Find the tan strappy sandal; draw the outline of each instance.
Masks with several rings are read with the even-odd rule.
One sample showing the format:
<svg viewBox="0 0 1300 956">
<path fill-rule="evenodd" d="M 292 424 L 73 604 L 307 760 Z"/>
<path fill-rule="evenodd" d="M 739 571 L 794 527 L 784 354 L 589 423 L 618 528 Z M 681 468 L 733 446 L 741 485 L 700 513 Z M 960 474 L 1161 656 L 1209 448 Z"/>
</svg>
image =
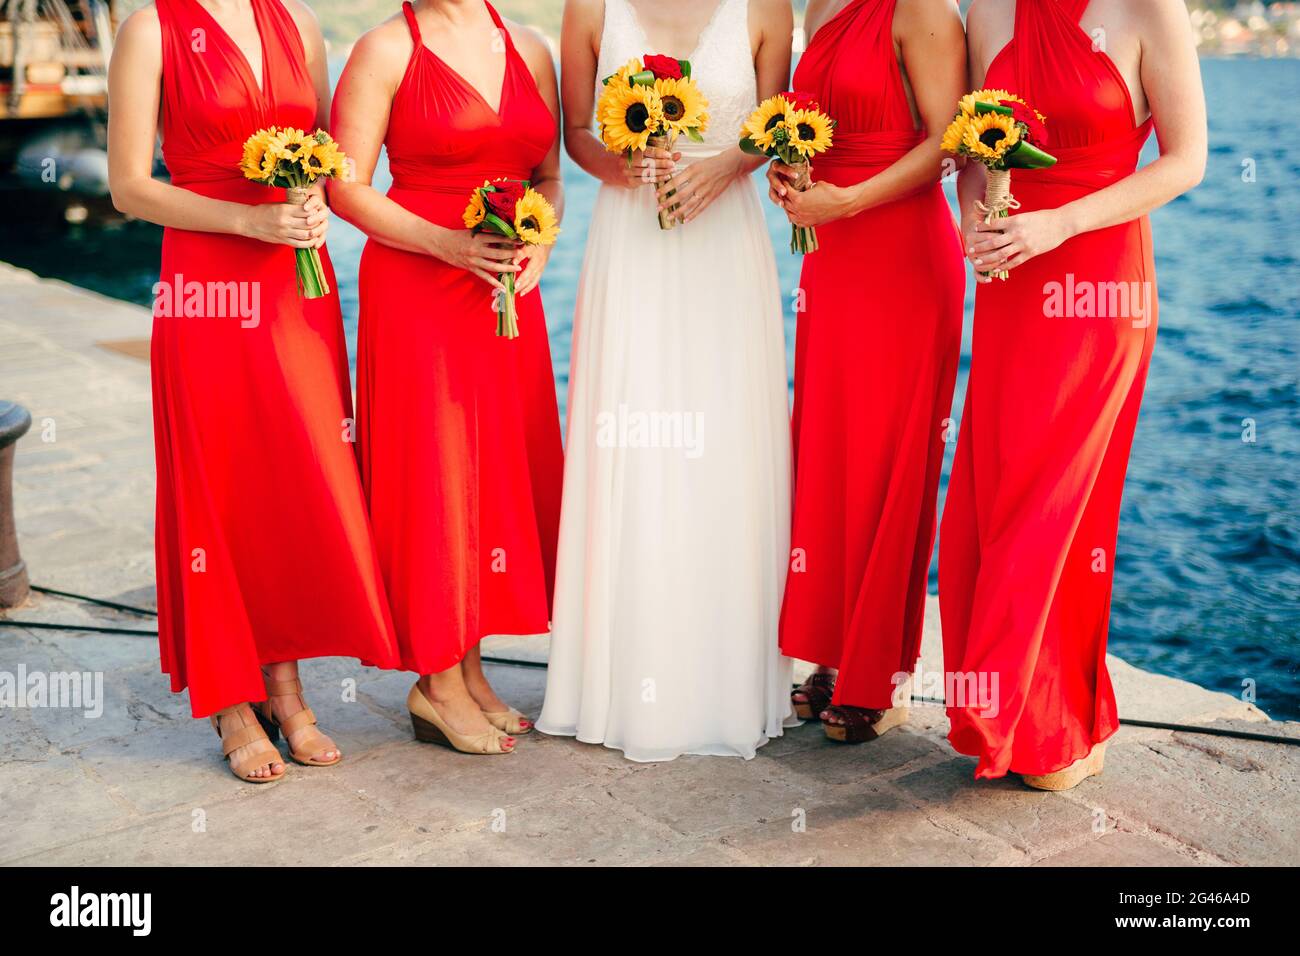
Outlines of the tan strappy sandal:
<svg viewBox="0 0 1300 956">
<path fill-rule="evenodd" d="M 266 733 L 274 741 L 282 734 L 290 750 L 290 757 L 300 765 L 312 767 L 327 767 L 336 765 L 342 758 L 341 752 L 332 760 L 321 760 L 314 755 L 329 748 L 337 750 L 337 746 L 324 746 L 317 743 L 329 739 L 316 728 L 317 721 L 313 712 L 302 697 L 302 685 L 300 679 L 280 682 L 264 675 L 268 699 L 257 705 L 255 712 Z M 302 707 L 282 722 L 275 718 L 270 698 L 277 696 L 297 696 Z M 311 728 L 311 733 L 306 735 L 307 745 L 301 749 L 294 750 L 289 738 L 304 728 Z"/>
<path fill-rule="evenodd" d="M 499 712 L 483 712 L 483 716 L 498 730 L 508 735 L 515 736 L 532 732 L 533 726 L 531 720 L 526 727 L 521 722 L 528 719 L 524 714 L 512 707 L 507 710 Z"/>
<path fill-rule="evenodd" d="M 239 713 L 239 708 L 247 705 L 237 705 L 219 712 L 209 719 L 222 743 L 223 756 L 230 764 L 231 771 L 238 778 L 246 782 L 257 784 L 274 782 L 285 777 L 285 771 L 262 777 L 251 776 L 253 771 L 261 767 L 283 762 L 283 757 L 269 739 L 259 722 L 244 723 L 241 713 L 241 728 L 223 736 L 221 728 L 221 717 Z M 237 762 L 230 757 L 235 750 L 259 743 L 263 744 L 251 750 L 251 754 Z"/>
<path fill-rule="evenodd" d="M 418 741 L 441 744 L 463 753 L 477 755 L 496 755 L 514 753 L 514 748 L 505 748 L 502 743 L 503 735 L 494 728 L 479 735 L 466 735 L 458 733 L 450 727 L 420 689 L 417 681 L 408 694 L 407 703 L 415 736 Z"/>
<path fill-rule="evenodd" d="M 1095 745 L 1089 753 L 1062 770 L 1044 775 L 1022 775 L 1023 782 L 1031 788 L 1049 791 L 1063 791 L 1072 789 L 1089 777 L 1100 774 L 1103 770 L 1106 742 L 1102 742 Z"/>
</svg>

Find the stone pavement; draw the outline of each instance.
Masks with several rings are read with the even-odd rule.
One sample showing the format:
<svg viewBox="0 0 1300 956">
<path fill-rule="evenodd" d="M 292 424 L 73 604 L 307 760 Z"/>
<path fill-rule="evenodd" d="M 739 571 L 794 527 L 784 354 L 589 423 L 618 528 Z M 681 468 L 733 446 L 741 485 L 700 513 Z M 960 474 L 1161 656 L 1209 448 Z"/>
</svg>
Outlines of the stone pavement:
<svg viewBox="0 0 1300 956">
<path fill-rule="evenodd" d="M 939 708 L 919 705 L 909 726 L 861 748 L 831 745 L 815 725 L 798 728 L 763 748 L 754 760 L 686 757 L 667 764 L 633 764 L 604 748 L 530 734 L 513 757 L 478 759 L 413 741 L 402 705 L 411 676 L 370 670 L 346 660 L 322 660 L 303 665 L 311 704 L 348 756 L 337 769 L 290 768 L 287 779 L 271 786 L 243 785 L 227 772 L 211 728 L 189 718 L 187 700 L 169 693 L 152 638 L 0 628 L 0 674 L 90 672 L 104 675 L 102 715 L 55 707 L 0 709 L 0 864 L 496 864 L 964 864 L 1059 865 L 1295 864 L 1299 845 L 1300 748 L 1127 727 L 1112 742 L 1105 775 L 1063 795 L 1027 791 L 1014 779 L 973 784 L 973 760 L 954 755 L 942 739 L 947 725 Z M 0 396 L 28 406 L 36 424 L 18 446 L 16 492 L 21 545 L 36 584 L 152 606 L 152 474 L 148 369 L 128 345 L 149 337 L 145 311 L 0 265 Z M 1238 727 L 1300 737 L 1300 723 L 1270 722 L 1250 704 L 1184 682 L 1147 673 L 1111 658 L 1122 713 L 1129 717 Z M 36 594 L 12 619 L 152 629 L 154 622 Z M 490 673 L 502 696 L 534 715 L 541 705 L 543 670 L 502 664 Z M 485 645 L 491 655 L 542 661 L 544 639 L 500 639 Z M 932 605 L 922 666 L 939 670 L 937 616 Z"/>
</svg>

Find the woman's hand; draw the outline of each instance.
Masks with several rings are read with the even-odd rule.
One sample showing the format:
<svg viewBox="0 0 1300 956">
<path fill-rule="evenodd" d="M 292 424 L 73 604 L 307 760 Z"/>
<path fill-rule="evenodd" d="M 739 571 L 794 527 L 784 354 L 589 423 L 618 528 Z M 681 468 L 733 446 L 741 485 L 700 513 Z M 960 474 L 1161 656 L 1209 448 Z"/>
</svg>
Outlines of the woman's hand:
<svg viewBox="0 0 1300 956">
<path fill-rule="evenodd" d="M 548 261 L 552 246 L 521 246 L 516 254 L 516 263 L 520 264 L 521 260 L 527 259 L 522 271 L 516 278 L 515 287 L 517 295 L 522 296 L 533 290 L 538 284 Z"/>
<path fill-rule="evenodd" d="M 643 151 L 634 151 L 629 162 L 624 162 L 623 171 L 627 188 L 633 189 L 647 185 L 652 185 L 672 175 L 676 169 L 676 160 L 680 159 L 680 152 L 672 152 L 662 148 L 650 147 Z"/>
<path fill-rule="evenodd" d="M 273 202 L 248 206 L 239 235 L 269 243 L 289 245 L 296 248 L 318 248 L 324 244 L 329 222 L 330 213 L 320 191 L 313 191 L 304 206 L 298 206 L 285 202 Z"/>
<path fill-rule="evenodd" d="M 785 211 L 792 225 L 802 227 L 813 227 L 853 215 L 857 212 L 853 203 L 854 195 L 852 190 L 824 182 L 816 182 L 808 189 L 801 192 L 797 189 L 798 171 L 779 160 L 773 160 L 767 171 L 770 199 Z"/>
<path fill-rule="evenodd" d="M 1072 236 L 1065 218 L 1057 208 L 1010 215 L 987 224 L 977 219 L 964 236 L 967 255 L 977 272 L 977 281 L 986 282 L 992 279 L 978 274 L 1001 271 L 1010 271 L 1037 256 L 1052 251 Z"/>
<path fill-rule="evenodd" d="M 505 287 L 498 276 L 505 273 L 517 273 L 522 270 L 517 261 L 520 244 L 505 237 L 459 229 L 440 229 L 430 247 L 430 253 L 450 265 L 466 270 L 482 279 L 495 289 L 505 291 Z"/>
<path fill-rule="evenodd" d="M 729 152 L 724 152 L 692 164 L 660 185 L 658 191 L 659 209 L 670 211 L 681 223 L 690 222 L 712 203 L 742 172 L 736 158 Z"/>
</svg>

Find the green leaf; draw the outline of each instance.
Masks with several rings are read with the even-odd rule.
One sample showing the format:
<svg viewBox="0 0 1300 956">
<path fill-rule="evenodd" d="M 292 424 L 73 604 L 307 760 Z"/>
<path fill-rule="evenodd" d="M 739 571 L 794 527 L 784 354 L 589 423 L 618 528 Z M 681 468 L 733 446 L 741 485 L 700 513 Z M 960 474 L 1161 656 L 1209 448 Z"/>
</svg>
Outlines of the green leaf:
<svg viewBox="0 0 1300 956">
<path fill-rule="evenodd" d="M 1026 141 L 1022 140 L 1005 157 L 1006 168 L 1036 169 L 1049 168 L 1057 163 L 1057 158 Z"/>
<path fill-rule="evenodd" d="M 655 78 L 653 72 L 648 70 L 643 71 L 629 75 L 629 80 L 631 85 L 653 86 Z"/>
<path fill-rule="evenodd" d="M 496 231 L 508 238 L 515 238 L 515 231 L 513 227 L 498 216 L 489 211 L 485 216 L 484 222 L 492 227 Z"/>
<path fill-rule="evenodd" d="M 758 146 L 750 137 L 746 136 L 740 139 L 739 146 L 742 151 L 750 155 L 761 156 L 768 156 L 769 152 Z"/>
<path fill-rule="evenodd" d="M 697 143 L 704 143 L 704 138 L 698 130 L 697 128 L 687 128 L 685 131 L 688 138 Z"/>
<path fill-rule="evenodd" d="M 678 61 L 684 78 L 689 80 L 691 77 L 691 71 L 692 69 L 690 61 L 684 59 Z"/>
<path fill-rule="evenodd" d="M 1004 115 L 1013 115 L 1014 111 L 1011 107 L 1002 105 L 977 101 L 975 107 L 977 114 L 998 113 Z"/>
</svg>

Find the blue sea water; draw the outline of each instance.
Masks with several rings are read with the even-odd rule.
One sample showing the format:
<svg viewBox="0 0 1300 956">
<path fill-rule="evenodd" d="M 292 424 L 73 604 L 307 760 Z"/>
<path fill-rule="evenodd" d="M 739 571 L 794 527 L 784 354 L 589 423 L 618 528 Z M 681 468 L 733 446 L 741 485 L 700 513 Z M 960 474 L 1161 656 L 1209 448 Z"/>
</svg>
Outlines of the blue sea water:
<svg viewBox="0 0 1300 956">
<path fill-rule="evenodd" d="M 1161 298 L 1160 328 L 1130 465 L 1115 563 L 1111 650 L 1139 666 L 1236 694 L 1251 694 L 1273 716 L 1300 718 L 1300 392 L 1300 358 L 1298 354 L 1300 162 L 1292 132 L 1300 95 L 1300 60 L 1203 60 L 1210 115 L 1210 157 L 1204 184 L 1152 215 Z M 152 227 L 135 224 L 115 232 L 82 227 L 44 236 L 35 230 L 0 235 L 0 259 L 144 303 L 157 276 L 157 242 Z M 567 394 L 572 313 L 589 214 L 597 185 L 566 160 L 567 221 L 542 284 L 561 405 Z M 356 335 L 356 267 L 364 237 L 336 218 L 330 237 L 350 340 Z M 768 219 L 783 289 L 796 287 L 800 262 L 788 252 L 788 223 L 770 207 Z M 959 416 L 969 361 L 971 303 L 968 299 L 965 344 L 954 407 Z M 787 348 L 793 349 L 794 321 L 786 300 Z"/>
</svg>

